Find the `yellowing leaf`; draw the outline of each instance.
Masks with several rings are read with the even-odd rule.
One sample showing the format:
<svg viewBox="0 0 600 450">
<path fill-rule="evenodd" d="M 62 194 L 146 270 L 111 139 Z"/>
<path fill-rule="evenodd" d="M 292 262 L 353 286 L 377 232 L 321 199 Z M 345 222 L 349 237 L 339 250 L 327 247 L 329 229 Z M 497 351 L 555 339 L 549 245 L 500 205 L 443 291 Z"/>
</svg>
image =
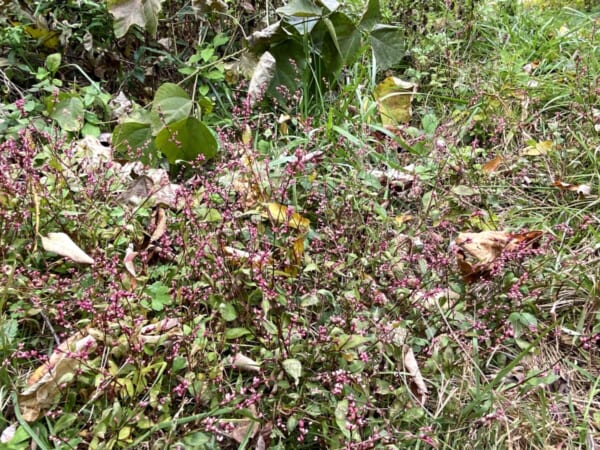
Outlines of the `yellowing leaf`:
<svg viewBox="0 0 600 450">
<path fill-rule="evenodd" d="M 529 141 L 529 145 L 522 150 L 521 154 L 527 156 L 538 156 L 545 155 L 554 149 L 554 145 L 553 141 L 546 140 L 548 141 L 534 142 L 536 141 L 530 142 Z"/>
<path fill-rule="evenodd" d="M 311 222 L 306 218 L 295 212 L 290 215 L 288 214 L 288 208 L 286 206 L 276 202 L 271 202 L 266 204 L 266 210 L 262 214 L 263 217 L 270 219 L 280 224 L 286 224 L 290 227 L 302 231 L 308 231 Z"/>
<path fill-rule="evenodd" d="M 253 137 L 252 131 L 249 125 L 246 124 L 242 132 L 241 139 L 243 144 L 246 145 L 250 145 L 252 141 Z"/>
<path fill-rule="evenodd" d="M 395 125 L 399 123 L 406 123 L 410 121 L 412 114 L 411 104 L 413 96 L 416 91 L 416 84 L 404 81 L 396 77 L 390 76 L 377 85 L 373 94 L 377 100 L 383 126 Z"/>
<path fill-rule="evenodd" d="M 50 232 L 47 237 L 41 236 L 43 248 L 47 251 L 52 252 L 78 263 L 87 264 L 94 264 L 94 259 L 89 256 L 74 243 L 69 236 L 61 232 Z"/>
<path fill-rule="evenodd" d="M 414 216 L 413 216 L 409 214 L 402 214 L 400 215 L 395 217 L 394 220 L 394 221 L 397 225 L 401 225 L 414 219 Z"/>
</svg>

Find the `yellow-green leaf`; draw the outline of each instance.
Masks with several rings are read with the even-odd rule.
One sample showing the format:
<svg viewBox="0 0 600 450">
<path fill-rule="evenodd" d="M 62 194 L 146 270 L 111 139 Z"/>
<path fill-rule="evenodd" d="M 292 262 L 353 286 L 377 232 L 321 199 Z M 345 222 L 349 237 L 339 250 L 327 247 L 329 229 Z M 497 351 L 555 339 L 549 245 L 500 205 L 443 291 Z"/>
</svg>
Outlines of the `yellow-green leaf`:
<svg viewBox="0 0 600 450">
<path fill-rule="evenodd" d="M 416 84 L 404 81 L 396 77 L 390 76 L 377 85 L 375 89 L 374 95 L 377 100 L 383 126 L 391 125 L 395 125 L 399 123 L 405 123 L 410 121 L 412 114 L 411 104 L 413 96 L 416 91 Z"/>
<path fill-rule="evenodd" d="M 310 224 L 309 220 L 298 213 L 294 212 L 289 216 L 289 222 L 288 219 L 288 209 L 286 206 L 276 202 L 270 202 L 265 205 L 266 209 L 262 214 L 263 217 L 270 219 L 280 224 L 286 223 L 289 227 L 303 231 L 308 231 Z"/>
</svg>

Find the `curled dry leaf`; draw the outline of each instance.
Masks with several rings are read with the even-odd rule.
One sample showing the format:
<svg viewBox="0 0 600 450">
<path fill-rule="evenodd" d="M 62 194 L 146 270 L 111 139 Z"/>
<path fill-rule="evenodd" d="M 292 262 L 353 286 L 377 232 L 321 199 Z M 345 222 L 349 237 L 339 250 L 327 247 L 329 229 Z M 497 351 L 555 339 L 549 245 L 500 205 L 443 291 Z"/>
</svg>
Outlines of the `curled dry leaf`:
<svg viewBox="0 0 600 450">
<path fill-rule="evenodd" d="M 155 211 L 153 216 L 154 220 L 154 230 L 150 239 L 150 242 L 154 242 L 158 240 L 163 236 L 166 231 L 167 218 L 164 209 L 159 206 Z"/>
<path fill-rule="evenodd" d="M 485 231 L 477 233 L 460 233 L 454 241 L 453 245 L 458 246 L 457 257 L 457 261 L 464 281 L 469 283 L 477 281 L 482 277 L 490 273 L 493 262 L 504 252 L 512 252 L 517 250 L 523 246 L 531 246 L 536 245 L 543 232 L 539 231 L 535 231 L 518 233 L 513 233 L 502 231 Z"/>
<path fill-rule="evenodd" d="M 411 347 L 407 345 L 404 345 L 404 366 L 411 379 L 409 385 L 411 390 L 419 402 L 420 405 L 423 406 L 428 397 L 428 390 Z"/>
<path fill-rule="evenodd" d="M 575 192 L 581 196 L 586 197 L 591 195 L 591 186 L 586 184 L 572 184 L 568 183 L 558 180 L 556 180 L 553 184 L 554 187 L 558 187 L 560 190 L 567 191 Z"/>
<path fill-rule="evenodd" d="M 137 277 L 136 271 L 135 269 L 134 260 L 138 254 L 138 252 L 133 251 L 133 244 L 129 244 L 124 259 L 124 265 L 126 269 L 134 278 Z"/>
<path fill-rule="evenodd" d="M 260 372 L 260 363 L 258 363 L 252 359 L 246 356 L 241 353 L 236 353 L 231 359 L 231 367 L 244 371 L 255 372 Z"/>
<path fill-rule="evenodd" d="M 261 56 L 250 81 L 248 91 L 248 98 L 251 106 L 253 106 L 262 96 L 265 90 L 269 85 L 275 74 L 276 61 L 272 54 L 267 51 L 261 55 Z"/>
<path fill-rule="evenodd" d="M 43 248 L 47 251 L 52 252 L 78 263 L 85 264 L 94 264 L 94 260 L 75 244 L 67 234 L 60 232 L 52 232 L 45 236 L 41 237 Z"/>
<path fill-rule="evenodd" d="M 17 424 L 12 424 L 3 430 L 3 431 L 0 436 L 0 443 L 4 444 L 9 442 L 10 441 L 11 441 L 15 434 L 17 428 Z"/>
<path fill-rule="evenodd" d="M 414 168 L 414 165 L 409 165 L 400 170 L 393 169 L 389 169 L 385 171 L 379 170 L 371 170 L 370 174 L 379 179 L 379 181 L 383 183 L 386 182 L 392 186 L 395 186 L 404 188 L 415 180 L 416 176 Z"/>
</svg>

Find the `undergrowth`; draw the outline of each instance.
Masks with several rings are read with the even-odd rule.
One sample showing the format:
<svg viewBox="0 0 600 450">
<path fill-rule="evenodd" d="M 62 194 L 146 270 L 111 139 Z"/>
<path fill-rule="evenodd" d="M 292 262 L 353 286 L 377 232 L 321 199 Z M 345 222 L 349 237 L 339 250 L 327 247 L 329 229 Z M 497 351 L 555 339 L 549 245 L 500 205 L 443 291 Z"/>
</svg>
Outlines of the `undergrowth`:
<svg viewBox="0 0 600 450">
<path fill-rule="evenodd" d="M 476 6 L 478 19 L 431 14 L 427 32 L 416 42 L 402 76 L 418 83 L 410 122 L 396 127 L 382 127 L 373 91 L 375 75 L 363 63 L 347 68 L 345 83 L 335 95 L 321 97 L 323 116 L 303 115 L 303 90 L 279 92 L 285 104 L 265 102 L 252 105 L 239 86 L 231 90 L 233 109 L 218 124 L 219 155 L 213 160 L 150 168 L 111 157 L 110 146 L 96 147 L 66 137 L 20 101 L 3 109 L 13 128 L 0 145 L 0 251 L 1 257 L 0 326 L 0 428 L 6 431 L 5 448 L 391 448 L 591 448 L 600 441 L 599 369 L 600 321 L 598 317 L 600 252 L 598 229 L 599 68 L 597 14 L 566 8 L 511 11 L 499 2 L 480 2 Z M 482 233 L 500 231 L 513 247 L 464 272 L 464 247 L 482 235 L 472 235 L 460 242 L 461 233 Z M 62 250 L 47 252 L 47 241 L 56 232 L 66 233 L 94 264 L 74 263 Z"/>
</svg>

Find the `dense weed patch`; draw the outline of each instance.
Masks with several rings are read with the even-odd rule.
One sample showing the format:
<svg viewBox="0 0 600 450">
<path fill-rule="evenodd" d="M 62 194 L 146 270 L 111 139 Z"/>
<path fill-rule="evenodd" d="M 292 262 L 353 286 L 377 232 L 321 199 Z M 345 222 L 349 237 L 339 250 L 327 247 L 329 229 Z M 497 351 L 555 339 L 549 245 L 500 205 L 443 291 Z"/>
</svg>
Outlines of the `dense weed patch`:
<svg viewBox="0 0 600 450">
<path fill-rule="evenodd" d="M 280 89 L 277 101 L 249 102 L 242 88 L 231 89 L 231 113 L 222 120 L 211 118 L 220 146 L 217 157 L 151 167 L 135 162 L 140 149 L 116 156 L 109 144 L 66 137 L 21 100 L 3 108 L 3 119 L 10 123 L 0 147 L 1 356 L 0 423 L 7 448 L 333 448 L 578 448 L 600 440 L 598 395 L 599 298 L 598 181 L 598 16 L 568 8 L 515 14 L 492 2 L 476 6 L 480 18 L 431 16 L 426 34 L 416 42 L 402 76 L 418 83 L 410 123 L 384 128 L 372 93 L 374 75 L 360 63 L 350 67 L 336 95 L 320 97 L 322 116 L 306 115 L 306 92 Z M 76 263 L 72 244 L 85 254 Z"/>
</svg>

